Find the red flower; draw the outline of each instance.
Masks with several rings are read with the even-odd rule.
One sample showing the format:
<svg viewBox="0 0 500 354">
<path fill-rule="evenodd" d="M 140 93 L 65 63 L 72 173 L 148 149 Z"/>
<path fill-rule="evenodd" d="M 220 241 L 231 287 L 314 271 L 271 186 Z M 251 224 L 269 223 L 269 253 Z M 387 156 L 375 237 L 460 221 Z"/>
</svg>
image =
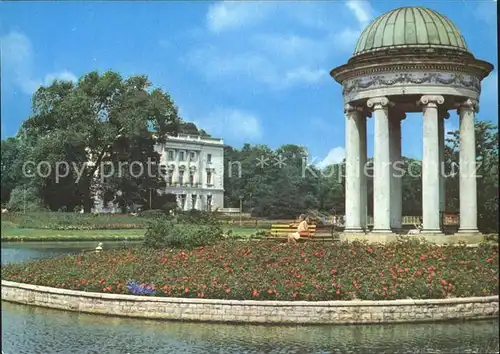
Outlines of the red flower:
<svg viewBox="0 0 500 354">
<path fill-rule="evenodd" d="M 420 258 L 421 261 L 424 261 L 428 258 L 424 255 L 421 255 Z"/>
<path fill-rule="evenodd" d="M 255 297 L 259 295 L 259 292 L 258 291 L 254 289 L 253 292 L 253 296 Z"/>
<path fill-rule="evenodd" d="M 187 286 L 185 289 L 186 294 L 188 291 L 189 293 L 189 288 Z"/>
<path fill-rule="evenodd" d="M 82 285 L 85 285 L 87 282 L 84 278 L 81 282 Z"/>
<path fill-rule="evenodd" d="M 206 289 L 206 285 L 204 283 L 202 286 L 203 289 Z"/>
<path fill-rule="evenodd" d="M 230 288 L 226 288 L 226 293 L 229 293 L 231 291 Z"/>
<path fill-rule="evenodd" d="M 446 280 L 441 280 L 441 284 L 443 285 L 447 285 L 448 284 Z"/>
<path fill-rule="evenodd" d="M 336 293 L 337 295 L 340 294 L 340 290 L 337 290 Z"/>
</svg>

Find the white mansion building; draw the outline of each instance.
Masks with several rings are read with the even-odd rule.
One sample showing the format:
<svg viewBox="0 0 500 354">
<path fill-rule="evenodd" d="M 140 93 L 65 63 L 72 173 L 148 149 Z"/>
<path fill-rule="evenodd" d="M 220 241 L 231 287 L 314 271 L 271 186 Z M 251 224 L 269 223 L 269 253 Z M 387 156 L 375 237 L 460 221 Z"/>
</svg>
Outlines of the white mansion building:
<svg viewBox="0 0 500 354">
<path fill-rule="evenodd" d="M 177 136 L 168 136 L 165 144 L 157 144 L 154 148 L 156 152 L 160 154 L 160 167 L 166 179 L 166 188 L 156 191 L 162 194 L 176 194 L 178 207 L 182 210 L 194 209 L 208 211 L 222 210 L 224 202 L 224 144 L 222 139 L 183 134 Z M 111 203 L 106 207 L 103 202 L 102 196 L 98 195 L 95 198 L 95 206 L 91 211 L 103 213 L 112 213 L 119 212 L 119 208 Z"/>
<path fill-rule="evenodd" d="M 155 145 L 155 151 L 161 154 L 160 164 L 166 171 L 167 185 L 163 193 L 170 193 L 176 195 L 179 208 L 183 210 L 195 209 L 212 211 L 218 208 L 223 208 L 224 200 L 224 144 L 222 139 L 208 137 L 194 136 L 179 133 L 178 137 L 169 136 L 166 143 Z"/>
</svg>

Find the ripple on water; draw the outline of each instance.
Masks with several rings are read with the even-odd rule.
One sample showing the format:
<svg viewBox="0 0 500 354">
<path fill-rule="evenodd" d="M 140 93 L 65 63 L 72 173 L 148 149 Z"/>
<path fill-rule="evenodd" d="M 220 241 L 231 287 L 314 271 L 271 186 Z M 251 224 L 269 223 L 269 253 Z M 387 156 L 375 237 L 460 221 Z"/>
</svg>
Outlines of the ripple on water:
<svg viewBox="0 0 500 354">
<path fill-rule="evenodd" d="M 464 323 L 418 324 L 406 324 L 375 326 L 286 326 L 234 325 L 156 321 L 109 317 L 74 313 L 27 306 L 2 302 L 2 346 L 4 353 L 185 353 L 356 353 L 364 352 L 379 353 L 480 353 L 498 351 L 498 321 L 479 321 Z"/>
</svg>

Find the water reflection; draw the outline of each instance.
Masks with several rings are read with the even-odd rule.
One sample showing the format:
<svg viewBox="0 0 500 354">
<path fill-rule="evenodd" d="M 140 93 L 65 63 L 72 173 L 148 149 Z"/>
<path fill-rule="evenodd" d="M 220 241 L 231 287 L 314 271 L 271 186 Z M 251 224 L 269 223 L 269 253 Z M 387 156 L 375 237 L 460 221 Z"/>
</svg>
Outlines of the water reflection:
<svg viewBox="0 0 500 354">
<path fill-rule="evenodd" d="M 440 352 L 445 353 L 486 352 L 498 349 L 498 325 L 496 321 L 415 325 L 359 326 L 273 326 L 208 324 L 139 320 L 73 313 L 6 303 L 2 303 L 2 346 L 5 353 L 34 353 L 38 352 L 59 353 L 257 353 L 351 353 L 365 352 L 390 353 Z"/>
<path fill-rule="evenodd" d="M 141 320 L 90 315 L 20 305 L 2 302 L 2 348 L 5 353 L 139 353 L 482 353 L 498 351 L 498 321 L 479 321 L 464 323 L 420 324 L 416 325 L 409 324 L 376 326 L 276 326 L 207 324 Z M 86 247 L 95 248 L 96 242 L 86 243 L 46 243 L 2 244 L 2 262 L 13 262 L 77 252 Z M 106 243 L 105 247 L 124 247 L 123 243 Z"/>
<path fill-rule="evenodd" d="M 1 247 L 1 258 L 2 264 L 23 262 L 23 261 L 53 257 L 61 255 L 78 253 L 84 250 L 94 250 L 98 243 L 97 241 L 86 241 L 84 242 L 7 242 L 2 242 Z M 108 242 L 104 242 L 103 249 L 112 249 L 126 247 L 136 247 L 140 245 L 140 241 L 112 241 Z"/>
</svg>

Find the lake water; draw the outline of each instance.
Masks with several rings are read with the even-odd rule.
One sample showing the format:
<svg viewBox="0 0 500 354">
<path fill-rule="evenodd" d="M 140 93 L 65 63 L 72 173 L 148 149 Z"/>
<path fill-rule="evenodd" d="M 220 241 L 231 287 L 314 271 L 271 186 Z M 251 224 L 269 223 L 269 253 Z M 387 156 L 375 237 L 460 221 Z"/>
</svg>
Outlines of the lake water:
<svg viewBox="0 0 500 354">
<path fill-rule="evenodd" d="M 2 302 L 2 349 L 4 354 L 39 353 L 191 353 L 492 353 L 499 351 L 498 320 L 428 324 L 413 324 L 354 326 L 287 326 L 233 325 L 155 321 L 100 316 L 53 310 Z M 83 249 L 94 249 L 97 242 L 41 243 L 2 243 L 2 263 L 16 262 L 78 252 Z M 105 242 L 103 248 L 120 247 L 137 243 Z"/>
</svg>

